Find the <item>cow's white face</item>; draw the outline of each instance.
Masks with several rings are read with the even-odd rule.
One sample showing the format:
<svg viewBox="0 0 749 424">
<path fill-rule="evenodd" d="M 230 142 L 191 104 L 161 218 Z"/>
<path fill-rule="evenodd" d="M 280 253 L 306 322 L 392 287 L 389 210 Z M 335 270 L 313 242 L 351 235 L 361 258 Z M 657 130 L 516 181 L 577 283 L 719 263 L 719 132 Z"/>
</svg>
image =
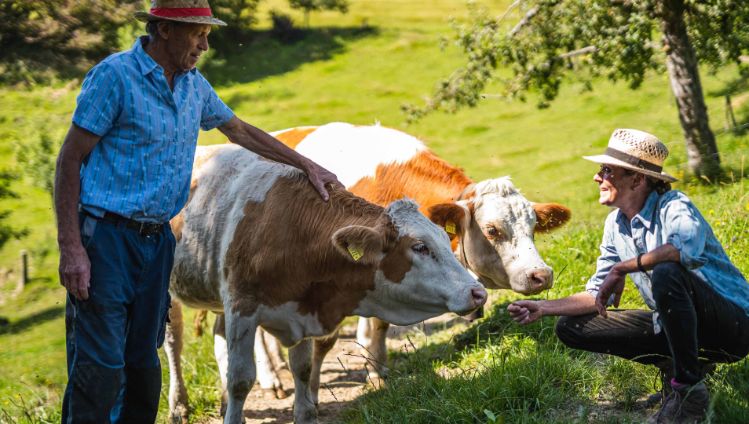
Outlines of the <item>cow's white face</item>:
<svg viewBox="0 0 749 424">
<path fill-rule="evenodd" d="M 553 283 L 553 271 L 542 259 L 534 244 L 534 232 L 537 228 L 537 218 L 536 209 L 547 206 L 539 206 L 530 202 L 516 190 L 508 177 L 481 181 L 475 187 L 475 196 L 470 199 L 457 202 L 463 213 L 451 215 L 462 221 L 458 227 L 460 239 L 457 254 L 469 269 L 475 273 L 487 288 L 500 289 L 509 289 L 522 294 L 534 294 L 551 287 Z M 560 225 L 568 219 L 569 211 L 560 205 L 550 205 L 561 215 L 556 215 L 545 224 L 544 230 Z"/>
<path fill-rule="evenodd" d="M 466 314 L 483 305 L 487 297 L 487 293 L 481 284 L 475 280 L 457 260 L 451 250 L 449 239 L 444 231 L 429 220 L 418 211 L 418 206 L 410 200 L 399 200 L 387 207 L 387 213 L 398 232 L 398 238 L 393 249 L 382 253 L 375 276 L 375 287 L 361 302 L 356 314 L 367 316 L 375 316 L 385 321 L 399 325 L 409 325 L 448 312 Z"/>
</svg>

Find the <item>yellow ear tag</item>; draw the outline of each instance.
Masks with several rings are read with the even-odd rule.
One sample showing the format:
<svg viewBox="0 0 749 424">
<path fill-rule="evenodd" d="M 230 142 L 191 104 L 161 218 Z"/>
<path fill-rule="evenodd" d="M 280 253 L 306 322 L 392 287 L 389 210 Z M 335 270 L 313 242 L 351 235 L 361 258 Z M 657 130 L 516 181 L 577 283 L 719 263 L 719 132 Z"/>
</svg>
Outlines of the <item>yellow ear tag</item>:
<svg viewBox="0 0 749 424">
<path fill-rule="evenodd" d="M 363 254 L 363 250 L 359 248 L 349 245 L 347 249 L 354 261 L 358 261 L 362 258 Z"/>
<path fill-rule="evenodd" d="M 448 234 L 456 234 L 456 229 L 455 224 L 451 221 L 447 221 L 445 225 L 445 229 Z"/>
</svg>

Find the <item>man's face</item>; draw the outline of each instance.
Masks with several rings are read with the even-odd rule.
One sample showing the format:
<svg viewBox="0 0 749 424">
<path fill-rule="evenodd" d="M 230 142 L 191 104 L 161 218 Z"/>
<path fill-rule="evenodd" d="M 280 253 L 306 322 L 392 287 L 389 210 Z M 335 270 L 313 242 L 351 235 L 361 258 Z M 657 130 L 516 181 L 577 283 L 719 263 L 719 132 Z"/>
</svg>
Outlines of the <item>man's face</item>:
<svg viewBox="0 0 749 424">
<path fill-rule="evenodd" d="M 598 172 L 594 175 L 594 179 L 599 187 L 599 204 L 614 207 L 621 207 L 622 203 L 626 201 L 627 194 L 632 191 L 627 184 L 631 184 L 631 181 L 634 177 L 635 173 L 619 167 L 603 164 Z"/>
<path fill-rule="evenodd" d="M 184 23 L 171 25 L 167 41 L 167 50 L 169 55 L 169 59 L 178 71 L 185 72 L 193 69 L 196 65 L 201 55 L 208 50 L 209 46 L 208 41 L 208 36 L 212 26 L 205 24 L 194 24 Z"/>
</svg>

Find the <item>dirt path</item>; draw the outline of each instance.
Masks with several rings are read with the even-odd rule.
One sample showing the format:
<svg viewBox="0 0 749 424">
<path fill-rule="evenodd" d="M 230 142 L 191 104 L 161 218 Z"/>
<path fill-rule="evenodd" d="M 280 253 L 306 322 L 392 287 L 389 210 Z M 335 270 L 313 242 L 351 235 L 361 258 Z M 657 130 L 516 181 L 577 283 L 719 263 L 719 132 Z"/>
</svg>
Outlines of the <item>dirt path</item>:
<svg viewBox="0 0 749 424">
<path fill-rule="evenodd" d="M 326 357 L 322 367 L 319 395 L 319 422 L 324 423 L 338 422 L 342 412 L 354 400 L 368 389 L 372 383 L 368 376 L 367 367 L 371 368 L 356 341 L 356 326 L 350 325 L 341 328 L 339 340 Z M 281 375 L 282 383 L 287 395 L 286 399 L 276 399 L 271 393 L 264 393 L 257 384 L 250 393 L 244 407 L 245 424 L 284 424 L 293 422 L 292 407 L 294 398 L 292 377 L 290 371 L 283 369 Z M 458 324 L 467 323 L 464 319 L 451 315 L 445 315 L 428 321 L 424 324 L 405 327 L 391 327 L 388 333 L 388 350 L 400 350 L 410 343 L 405 335 L 415 332 L 428 333 Z M 218 424 L 223 422 L 217 418 L 199 422 L 202 423 Z"/>
</svg>

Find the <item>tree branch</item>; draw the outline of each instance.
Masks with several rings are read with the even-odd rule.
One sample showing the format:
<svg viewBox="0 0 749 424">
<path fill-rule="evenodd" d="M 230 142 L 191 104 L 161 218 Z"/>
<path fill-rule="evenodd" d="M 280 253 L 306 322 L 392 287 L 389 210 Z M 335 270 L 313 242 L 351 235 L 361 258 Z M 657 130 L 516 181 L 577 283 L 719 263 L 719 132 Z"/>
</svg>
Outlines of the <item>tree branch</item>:
<svg viewBox="0 0 749 424">
<path fill-rule="evenodd" d="M 524 26 L 528 24 L 533 17 L 537 14 L 539 10 L 539 6 L 535 6 L 531 8 L 512 30 L 508 34 L 510 38 L 514 37 Z"/>
<path fill-rule="evenodd" d="M 597 46 L 587 46 L 582 48 L 558 55 L 556 59 L 566 59 L 587 54 L 597 51 Z"/>
</svg>

